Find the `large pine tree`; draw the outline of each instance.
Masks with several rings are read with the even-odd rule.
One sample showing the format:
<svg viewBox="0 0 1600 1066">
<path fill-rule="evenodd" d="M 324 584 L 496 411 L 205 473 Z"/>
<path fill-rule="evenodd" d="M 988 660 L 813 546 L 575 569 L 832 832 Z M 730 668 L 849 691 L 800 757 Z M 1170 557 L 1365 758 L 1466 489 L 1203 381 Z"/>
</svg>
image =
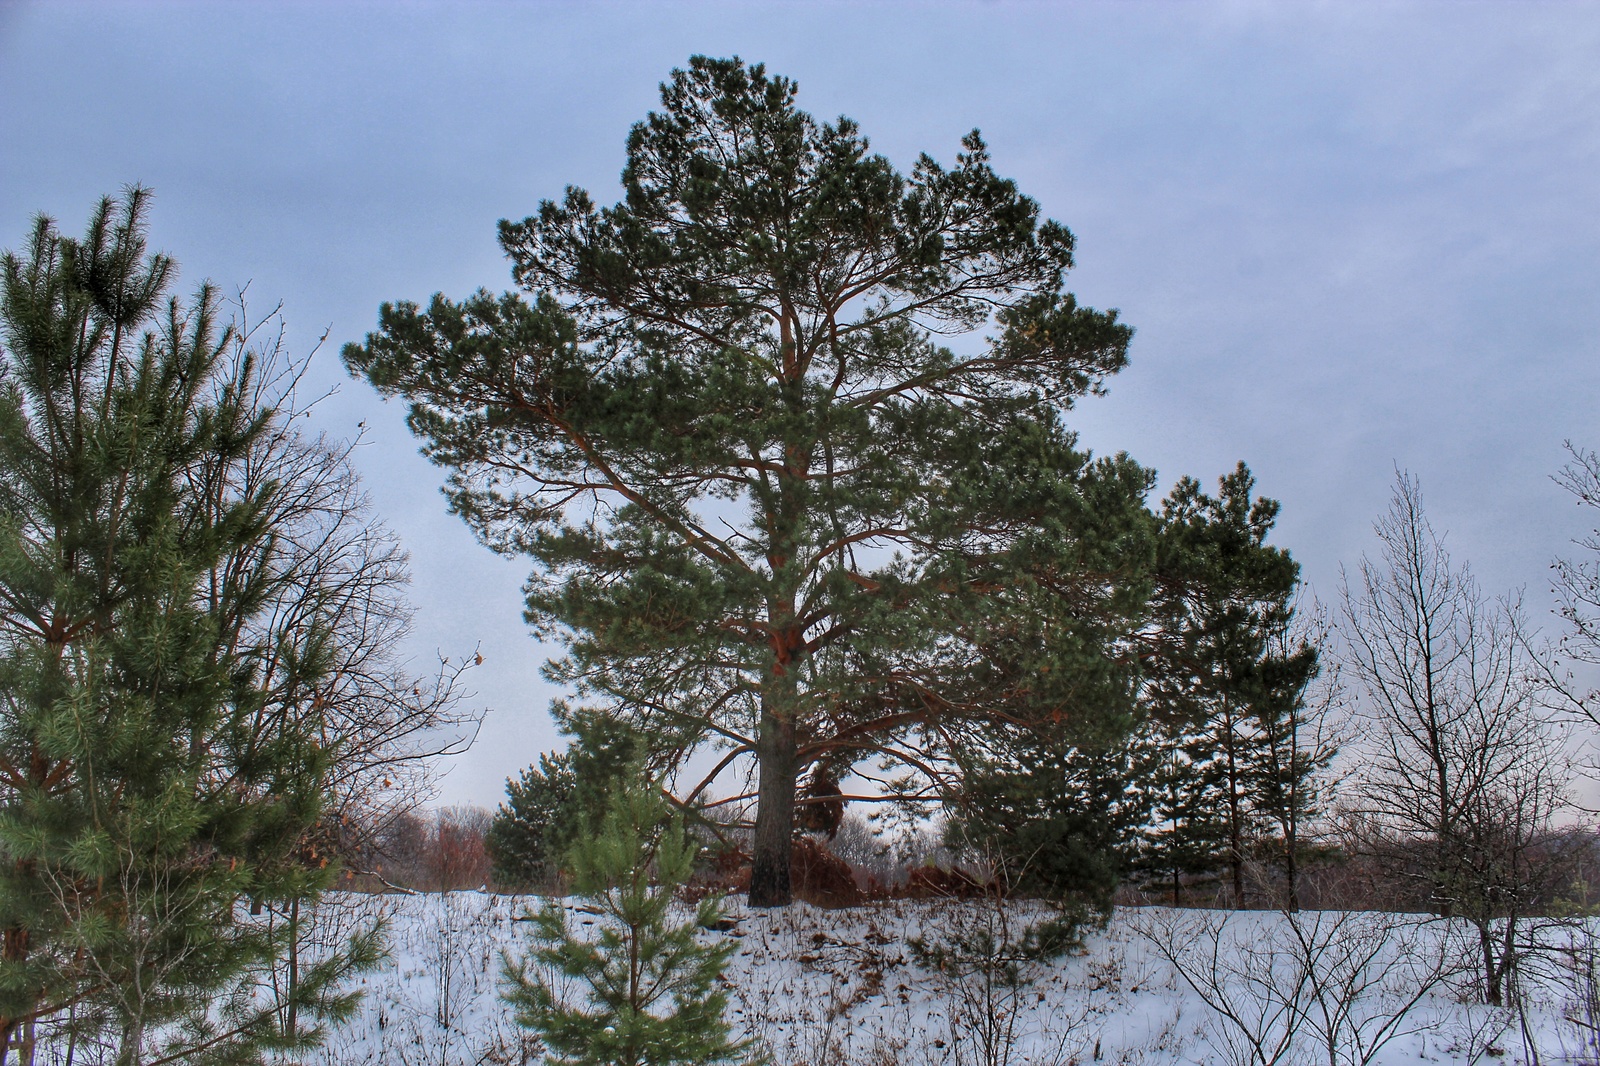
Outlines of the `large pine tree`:
<svg viewBox="0 0 1600 1066">
<path fill-rule="evenodd" d="M 522 294 L 384 305 L 378 331 L 343 353 L 351 371 L 410 401 L 409 423 L 432 460 L 450 469 L 450 504 L 491 547 L 534 558 L 526 614 L 540 634 L 565 639 L 570 653 L 549 671 L 601 711 L 633 719 L 666 757 L 720 744 L 727 760 L 753 754 L 759 767 L 751 903 L 787 903 L 797 775 L 821 759 L 836 771 L 872 758 L 897 762 L 930 785 L 945 777 L 956 722 L 1053 720 L 1096 729 L 1099 704 L 1079 700 L 1080 687 L 1129 662 L 1111 655 L 1143 610 L 1153 522 L 1142 502 L 1151 477 L 1126 457 L 1093 460 L 1077 448 L 1061 413 L 1124 365 L 1130 332 L 1114 314 L 1081 307 L 1062 285 L 1073 260 L 1073 235 L 994 171 L 975 131 L 949 169 L 922 155 L 907 175 L 874 153 L 852 120 L 820 123 L 795 106 L 795 83 L 739 61 L 697 57 L 662 86 L 662 105 L 629 133 L 621 202 L 602 208 L 580 188 L 499 230 Z"/>
</svg>

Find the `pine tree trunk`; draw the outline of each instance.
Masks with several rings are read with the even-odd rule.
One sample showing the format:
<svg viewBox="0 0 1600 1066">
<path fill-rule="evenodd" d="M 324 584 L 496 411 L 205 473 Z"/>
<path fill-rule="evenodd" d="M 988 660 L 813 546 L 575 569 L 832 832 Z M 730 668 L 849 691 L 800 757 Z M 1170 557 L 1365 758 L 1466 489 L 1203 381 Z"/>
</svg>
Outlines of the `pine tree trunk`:
<svg viewBox="0 0 1600 1066">
<path fill-rule="evenodd" d="M 1229 861 L 1230 867 L 1234 909 L 1244 909 L 1244 901 L 1241 794 L 1241 786 L 1236 758 L 1237 737 L 1233 711 L 1224 696 L 1225 749 L 1227 768 L 1228 790 Z"/>
<path fill-rule="evenodd" d="M 299 946 L 300 930 L 300 901 L 297 897 L 291 900 L 288 918 L 289 931 L 287 950 L 287 989 L 289 998 L 284 1025 L 284 1035 L 291 1039 L 298 1037 Z"/>
<path fill-rule="evenodd" d="M 759 778 L 756 819 L 753 837 L 749 906 L 763 907 L 786 906 L 792 901 L 791 862 L 798 760 L 796 731 L 800 662 L 805 653 L 804 626 L 796 621 L 801 582 L 796 569 L 803 538 L 808 447 L 790 440 L 783 451 L 787 469 L 777 477 L 777 502 L 770 516 L 771 537 L 766 555 L 774 579 L 767 599 L 773 659 L 761 693 L 762 705 L 756 745 Z M 803 375 L 795 370 L 793 320 L 785 313 L 781 322 L 785 377 L 781 386 L 788 408 L 797 414 L 804 410 Z"/>
<path fill-rule="evenodd" d="M 1298 846 L 1297 833 L 1291 819 L 1285 828 L 1285 872 L 1287 883 L 1287 898 L 1288 910 L 1292 913 L 1299 913 L 1300 903 L 1298 892 L 1298 873 L 1297 854 Z"/>
<path fill-rule="evenodd" d="M 753 838 L 752 871 L 748 900 L 749 906 L 762 907 L 784 906 L 792 901 L 790 870 L 797 771 L 797 752 L 793 719 L 788 716 L 779 717 L 769 710 L 764 712 L 757 744 L 757 758 L 759 775 L 757 812 Z"/>
</svg>

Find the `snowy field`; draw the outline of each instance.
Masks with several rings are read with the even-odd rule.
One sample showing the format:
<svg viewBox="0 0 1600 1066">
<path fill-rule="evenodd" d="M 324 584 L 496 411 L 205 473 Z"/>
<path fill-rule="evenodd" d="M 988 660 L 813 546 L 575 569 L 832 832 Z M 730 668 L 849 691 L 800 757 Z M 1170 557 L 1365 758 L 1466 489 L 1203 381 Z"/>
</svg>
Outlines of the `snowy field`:
<svg viewBox="0 0 1600 1066">
<path fill-rule="evenodd" d="M 739 947 L 728 968 L 733 1022 L 762 1046 L 776 1066 L 1011 1066 L 1231 1064 L 1581 1063 L 1597 1062 L 1584 1022 L 1596 1018 L 1593 926 L 1552 927 L 1541 933 L 1549 949 L 1529 966 L 1522 1013 L 1472 1005 L 1465 977 L 1440 962 L 1459 956 L 1448 923 L 1392 915 L 1307 913 L 1293 923 L 1277 913 L 1124 909 L 1079 952 L 1031 970 L 1032 983 L 1018 991 L 974 973 L 929 972 L 916 964 L 909 941 L 947 939 L 957 931 L 1016 931 L 1037 914 L 1021 903 L 891 902 L 847 910 L 822 910 L 804 904 L 753 912 L 730 900 L 734 929 L 705 937 L 735 937 Z M 524 951 L 521 916 L 535 899 L 462 892 L 411 896 L 336 896 L 324 916 L 334 927 L 383 915 L 390 925 L 391 959 L 365 979 L 366 999 L 352 1024 L 336 1032 L 313 1062 L 446 1066 L 541 1062 L 537 1041 L 518 1027 L 497 995 L 501 950 Z M 568 900 L 573 922 L 593 922 L 577 900 Z"/>
</svg>

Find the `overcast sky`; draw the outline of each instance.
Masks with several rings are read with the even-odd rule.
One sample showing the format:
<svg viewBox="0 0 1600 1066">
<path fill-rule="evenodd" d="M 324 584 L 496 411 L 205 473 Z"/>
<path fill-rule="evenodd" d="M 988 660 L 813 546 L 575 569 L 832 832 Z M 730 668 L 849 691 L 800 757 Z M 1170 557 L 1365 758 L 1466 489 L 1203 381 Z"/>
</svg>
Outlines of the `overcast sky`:
<svg viewBox="0 0 1600 1066">
<path fill-rule="evenodd" d="M 97 198 L 136 181 L 156 190 L 151 243 L 179 259 L 186 289 L 204 279 L 248 291 L 258 309 L 282 302 L 297 352 L 329 333 L 314 374 L 339 390 L 312 422 L 339 437 L 369 426 L 357 460 L 381 518 L 400 533 L 413 558 L 417 663 L 481 646 L 486 662 L 470 676 L 478 704 L 492 708 L 478 743 L 443 780 L 442 802 L 497 803 L 505 778 L 560 741 L 548 721 L 543 657 L 519 618 L 527 563 L 492 557 L 443 506 L 440 472 L 418 457 L 400 408 L 343 376 L 337 348 L 372 329 L 380 301 L 509 285 L 494 226 L 575 184 L 614 202 L 627 129 L 655 103 L 657 83 L 692 54 L 739 55 L 799 81 L 801 106 L 824 119 L 847 113 L 903 169 L 924 151 L 949 164 L 968 129 L 982 128 L 997 168 L 1079 236 L 1078 267 L 1069 284 L 1087 304 L 1119 308 L 1136 330 L 1130 367 L 1071 417 L 1096 451 L 1126 450 L 1170 482 L 1185 473 L 1210 483 L 1242 458 L 1284 508 L 1276 535 L 1324 599 L 1336 594 L 1339 567 L 1372 550 L 1371 520 L 1386 504 L 1396 465 L 1420 476 L 1431 519 L 1491 591 L 1521 586 L 1549 630 L 1547 565 L 1592 523 L 1548 478 L 1563 464 L 1563 440 L 1600 447 L 1600 4 L 965 3 L 294 4 L 0 3 L 0 246 L 17 247 L 41 210 L 77 234 Z"/>
</svg>

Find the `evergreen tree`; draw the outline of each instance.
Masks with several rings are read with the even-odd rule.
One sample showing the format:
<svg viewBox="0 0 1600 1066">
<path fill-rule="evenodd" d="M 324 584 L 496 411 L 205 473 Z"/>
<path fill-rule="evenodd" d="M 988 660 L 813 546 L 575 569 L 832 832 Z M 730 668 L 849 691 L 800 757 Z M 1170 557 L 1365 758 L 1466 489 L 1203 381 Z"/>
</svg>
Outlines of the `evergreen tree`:
<svg viewBox="0 0 1600 1066">
<path fill-rule="evenodd" d="M 494 814 L 484 841 L 494 877 L 498 885 L 522 888 L 552 884 L 557 860 L 571 842 L 564 823 L 575 786 L 568 753 L 543 753 L 537 764 L 522 771 L 517 779 L 507 779 L 507 797 Z"/>
<path fill-rule="evenodd" d="M 1071 679 L 1078 719 L 1104 724 L 1098 738 L 1081 727 L 1063 731 L 1047 721 L 965 735 L 958 759 L 964 771 L 950 826 L 959 841 L 1027 873 L 1026 891 L 1079 893 L 1103 903 L 1129 866 L 1170 886 L 1176 903 L 1184 881 L 1228 866 L 1239 893 L 1246 850 L 1271 806 L 1275 821 L 1291 790 L 1304 800 L 1308 763 L 1286 756 L 1284 730 L 1315 668 L 1315 649 L 1283 640 L 1298 569 L 1285 551 L 1264 544 L 1278 511 L 1276 502 L 1253 497 L 1253 479 L 1242 463 L 1210 498 L 1193 479 L 1182 478 L 1162 506 L 1153 609 L 1135 637 L 1140 669 L 1076 673 Z"/>
<path fill-rule="evenodd" d="M 579 834 L 570 856 L 575 886 L 600 921 L 592 936 L 571 928 L 562 900 L 552 899 L 532 916 L 533 952 L 521 962 L 505 961 L 506 1000 L 516 1008 L 518 1022 L 538 1032 L 549 1051 L 546 1061 L 554 1066 L 663 1066 L 745 1061 L 746 1045 L 732 1040 L 725 1018 L 726 994 L 717 983 L 734 944 L 705 945 L 696 938 L 720 920 L 719 900 L 703 899 L 691 921 L 675 921 L 671 913 L 675 891 L 688 879 L 698 848 L 679 817 L 671 817 L 657 787 L 635 783 L 616 791 L 602 821 Z"/>
<path fill-rule="evenodd" d="M 485 841 L 497 880 L 510 885 L 548 884 L 556 876 L 560 858 L 568 853 L 582 824 L 598 824 L 604 816 L 610 796 L 636 771 L 643 754 L 638 737 L 623 724 L 605 717 L 566 715 L 566 729 L 575 736 L 566 752 L 541 755 L 537 767 L 528 767 L 517 780 L 507 780 L 508 800 L 497 809 Z"/>
<path fill-rule="evenodd" d="M 1165 640 L 1161 653 L 1154 657 L 1146 694 L 1154 743 L 1169 753 L 1153 782 L 1159 808 L 1152 836 L 1157 865 L 1171 873 L 1176 887 L 1181 873 L 1205 869 L 1208 841 L 1221 834 L 1215 865 L 1227 868 L 1234 905 L 1243 905 L 1245 865 L 1251 844 L 1261 829 L 1262 813 L 1255 804 L 1269 752 L 1265 738 L 1316 672 L 1316 650 L 1308 645 L 1290 648 L 1275 639 L 1291 622 L 1299 568 L 1287 551 L 1265 544 L 1280 508 L 1276 501 L 1253 495 L 1254 479 L 1243 463 L 1219 481 L 1218 496 L 1207 496 L 1193 479 L 1180 479 L 1162 510 L 1162 555 L 1156 611 Z M 1294 763 L 1277 765 L 1275 772 L 1306 773 L 1308 766 Z"/>
<path fill-rule="evenodd" d="M 280 599 L 281 553 L 271 521 L 281 484 L 271 481 L 241 493 L 239 474 L 277 427 L 271 409 L 258 406 L 261 366 L 219 322 L 219 300 L 208 285 L 187 305 L 164 296 L 174 268 L 169 258 L 145 254 L 144 219 L 149 194 L 136 187 L 119 203 L 103 201 L 82 241 L 67 239 L 41 218 L 24 257 L 7 253 L 0 269 L 0 676 L 0 1052 L 30 1063 L 42 1031 L 61 1033 L 63 1010 L 113 1044 L 119 1064 L 177 1057 L 193 1063 L 254 1061 L 268 1050 L 304 1046 L 318 1031 L 284 1027 L 279 1007 L 257 997 L 267 971 L 284 947 L 281 925 L 240 919 L 235 904 L 243 899 L 313 900 L 332 872 L 299 860 L 298 851 L 319 811 L 330 768 L 325 719 L 310 711 L 328 677 L 328 625 L 312 610 L 298 630 L 277 630 L 262 619 Z M 375 933 L 301 973 L 286 1005 L 308 1016 L 339 1017 L 354 1005 L 336 986 L 351 970 L 376 961 Z"/>
<path fill-rule="evenodd" d="M 1062 739 L 1043 727 L 1005 731 L 981 750 L 975 743 L 963 757 L 962 785 L 948 808 L 946 843 L 990 864 L 1010 892 L 1049 900 L 1107 914 L 1144 820 L 1144 810 L 1128 786 L 1132 771 L 1129 747 L 1120 736 L 1105 748 L 1088 747 Z"/>
<path fill-rule="evenodd" d="M 845 118 L 821 124 L 795 106 L 795 83 L 739 61 L 696 57 L 662 86 L 662 105 L 629 133 L 621 203 L 602 209 L 579 188 L 499 231 L 522 294 L 383 305 L 378 331 L 343 352 L 351 371 L 410 401 L 409 423 L 430 458 L 449 469 L 450 506 L 494 549 L 533 557 L 526 615 L 541 635 L 565 639 L 569 654 L 548 670 L 600 712 L 632 721 L 667 761 L 709 745 L 758 764 L 751 903 L 786 904 L 797 777 L 819 759 L 842 771 L 866 758 L 897 761 L 931 786 L 948 783 L 958 723 L 1055 721 L 1099 735 L 1098 705 L 1077 702 L 1075 678 L 1138 668 L 1130 637 L 1144 620 L 1155 524 L 1143 503 L 1152 476 L 1124 456 L 1094 460 L 1077 448 L 1062 413 L 1124 365 L 1130 330 L 1112 313 L 1081 307 L 1062 284 L 1073 261 L 1073 235 L 994 171 L 975 131 L 949 170 L 924 155 L 903 175 Z"/>
<path fill-rule="evenodd" d="M 1253 770 L 1252 806 L 1276 835 L 1268 858 L 1281 866 L 1284 882 L 1284 902 L 1289 910 L 1299 910 L 1299 878 L 1304 859 L 1317 853 L 1306 833 L 1307 824 L 1320 812 L 1330 785 L 1329 769 L 1339 750 L 1341 729 L 1337 716 L 1342 697 L 1335 664 L 1325 668 L 1317 649 L 1325 643 L 1329 625 L 1319 605 L 1312 601 L 1309 610 L 1298 605 L 1294 618 L 1271 633 L 1271 648 L 1259 672 L 1259 690 L 1251 702 L 1260 734 Z"/>
<path fill-rule="evenodd" d="M 1206 737 L 1153 736 L 1139 746 L 1148 770 L 1132 785 L 1144 795 L 1150 813 L 1134 865 L 1152 884 L 1170 889 L 1172 906 L 1181 906 L 1185 882 L 1206 878 L 1216 872 L 1224 860 L 1229 827 L 1220 801 L 1223 779 L 1218 759 Z"/>
</svg>

